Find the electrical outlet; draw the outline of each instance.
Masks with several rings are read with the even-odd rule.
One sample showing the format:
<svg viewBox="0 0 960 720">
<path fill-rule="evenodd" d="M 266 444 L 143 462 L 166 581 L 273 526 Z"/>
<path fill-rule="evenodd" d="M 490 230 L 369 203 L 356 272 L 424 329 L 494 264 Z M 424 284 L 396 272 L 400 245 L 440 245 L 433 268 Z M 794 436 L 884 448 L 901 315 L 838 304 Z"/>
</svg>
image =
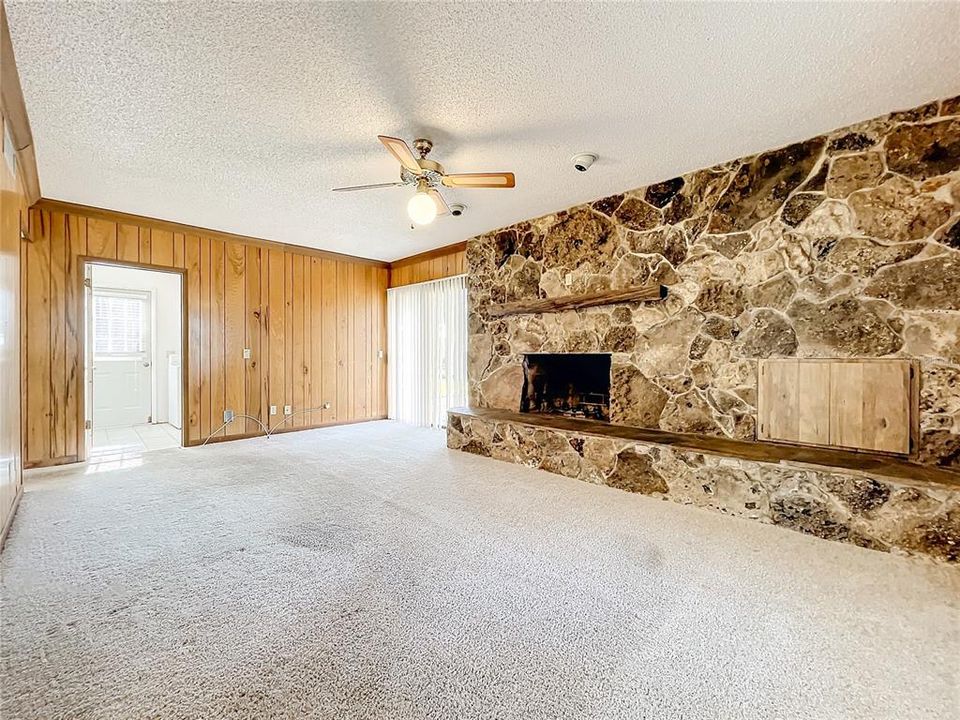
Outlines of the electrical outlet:
<svg viewBox="0 0 960 720">
<path fill-rule="evenodd" d="M 378 358 L 381 359 L 384 357 L 384 352 L 381 348 L 379 351 L 378 349 Z"/>
<path fill-rule="evenodd" d="M 569 272 L 565 274 L 564 280 L 564 284 L 568 287 L 572 285 L 573 277 L 572 278 L 572 273 Z"/>
<path fill-rule="evenodd" d="M 223 417 L 223 423 L 229 423 L 233 421 L 235 416 L 234 411 L 230 409 L 226 409 L 228 410 L 224 410 Z"/>
<path fill-rule="evenodd" d="M 243 359 L 251 359 L 252 357 L 252 350 L 249 348 L 244 348 L 243 351 Z"/>
<path fill-rule="evenodd" d="M 270 405 L 269 412 L 270 415 L 272 416 L 277 414 L 277 406 L 275 405 Z"/>
<path fill-rule="evenodd" d="M 288 415 L 286 416 L 292 415 L 292 406 L 290 405 L 285 405 L 284 408 L 284 415 Z"/>
</svg>

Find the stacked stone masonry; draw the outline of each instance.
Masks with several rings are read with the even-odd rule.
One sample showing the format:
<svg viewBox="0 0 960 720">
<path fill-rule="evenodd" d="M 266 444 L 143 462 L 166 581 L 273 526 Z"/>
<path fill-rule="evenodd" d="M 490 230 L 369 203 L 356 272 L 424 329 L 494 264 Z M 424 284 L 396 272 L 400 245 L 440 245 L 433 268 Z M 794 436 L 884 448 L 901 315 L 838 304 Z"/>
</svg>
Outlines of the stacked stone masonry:
<svg viewBox="0 0 960 720">
<path fill-rule="evenodd" d="M 469 375 L 474 406 L 517 410 L 522 379 L 521 357 L 528 352 L 612 352 L 611 420 L 615 423 L 738 438 L 755 438 L 758 358 L 770 357 L 906 357 L 920 360 L 921 378 L 919 462 L 960 468 L 960 99 L 954 98 L 891 114 L 792 145 L 584 204 L 470 239 L 467 247 L 470 318 Z M 492 318 L 485 312 L 492 304 L 629 287 L 650 282 L 669 285 L 669 298 L 659 303 L 616 305 L 555 313 Z M 686 464 L 659 450 L 655 462 Z"/>
<path fill-rule="evenodd" d="M 544 428 L 513 422 L 503 422 L 450 412 L 446 438 L 450 448 L 541 469 L 567 477 L 696 506 L 784 527 L 823 538 L 873 549 L 919 555 L 953 563 L 960 561 L 960 490 L 945 488 L 917 488 L 879 477 L 722 457 L 657 445 Z"/>
<path fill-rule="evenodd" d="M 524 353 L 611 352 L 611 422 L 621 424 L 744 439 L 755 439 L 758 359 L 770 357 L 896 357 L 920 361 L 920 442 L 915 461 L 960 471 L 960 97 L 891 114 L 791 145 L 594 201 L 472 238 L 467 245 L 470 304 L 469 375 L 473 406 L 518 411 Z M 915 553 L 953 562 L 960 560 L 960 492 L 954 487 L 919 487 L 878 477 L 721 457 L 663 446 L 453 414 L 448 429 L 449 447 L 535 467 L 581 480 L 687 503 L 866 547 Z M 670 286 L 666 301 L 494 318 L 486 313 L 492 304 L 624 288 L 654 282 Z"/>
</svg>

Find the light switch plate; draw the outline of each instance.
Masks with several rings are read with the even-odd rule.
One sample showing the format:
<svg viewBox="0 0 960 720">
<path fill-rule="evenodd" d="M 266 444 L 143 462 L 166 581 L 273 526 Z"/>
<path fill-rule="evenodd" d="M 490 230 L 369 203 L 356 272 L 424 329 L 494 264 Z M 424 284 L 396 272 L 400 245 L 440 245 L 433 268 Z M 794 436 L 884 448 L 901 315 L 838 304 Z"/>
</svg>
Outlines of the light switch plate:
<svg viewBox="0 0 960 720">
<path fill-rule="evenodd" d="M 277 406 L 275 405 L 270 405 L 270 415 L 276 415 L 277 413 Z"/>
</svg>

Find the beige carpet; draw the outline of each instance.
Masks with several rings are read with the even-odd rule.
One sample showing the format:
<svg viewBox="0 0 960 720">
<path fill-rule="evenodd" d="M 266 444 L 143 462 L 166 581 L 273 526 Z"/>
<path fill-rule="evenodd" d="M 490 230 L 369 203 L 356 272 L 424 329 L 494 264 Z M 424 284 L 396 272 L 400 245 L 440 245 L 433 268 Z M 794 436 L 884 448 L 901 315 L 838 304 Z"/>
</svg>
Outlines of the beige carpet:
<svg viewBox="0 0 960 720">
<path fill-rule="evenodd" d="M 60 471 L 31 480 L 2 559 L 2 718 L 16 718 L 686 718 L 862 718 L 957 718 L 960 575 L 957 570 L 840 544 L 444 449 L 441 433 L 382 422 L 183 450 L 163 450 L 88 469 Z"/>
</svg>

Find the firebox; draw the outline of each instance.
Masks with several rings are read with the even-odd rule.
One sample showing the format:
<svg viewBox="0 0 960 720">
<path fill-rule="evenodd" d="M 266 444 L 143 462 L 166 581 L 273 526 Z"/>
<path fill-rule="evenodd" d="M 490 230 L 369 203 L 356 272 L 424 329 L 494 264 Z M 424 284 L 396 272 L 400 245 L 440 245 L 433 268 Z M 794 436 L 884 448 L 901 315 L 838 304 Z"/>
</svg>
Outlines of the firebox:
<svg viewBox="0 0 960 720">
<path fill-rule="evenodd" d="M 581 353 L 558 353 L 554 354 L 525 354 L 523 362 L 524 377 L 521 395 L 520 412 L 553 414 L 605 421 L 609 421 L 611 354 Z"/>
</svg>

